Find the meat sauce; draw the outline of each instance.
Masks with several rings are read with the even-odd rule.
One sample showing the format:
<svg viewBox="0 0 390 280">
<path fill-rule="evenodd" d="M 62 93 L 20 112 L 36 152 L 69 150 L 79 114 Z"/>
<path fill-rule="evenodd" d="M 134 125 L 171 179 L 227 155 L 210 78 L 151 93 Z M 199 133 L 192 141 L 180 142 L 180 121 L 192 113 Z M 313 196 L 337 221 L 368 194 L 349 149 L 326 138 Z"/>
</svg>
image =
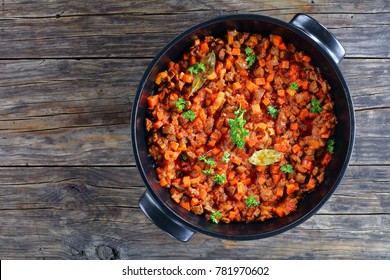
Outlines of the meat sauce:
<svg viewBox="0 0 390 280">
<path fill-rule="evenodd" d="M 328 82 L 322 78 L 320 71 L 311 64 L 311 58 L 278 35 L 265 36 L 229 30 L 223 38 L 206 37 L 202 40 L 197 39 L 179 61 L 169 63 L 168 68 L 156 75 L 156 92 L 148 98 L 149 111 L 146 119 L 149 153 L 155 159 L 157 173 L 161 186 L 169 191 L 172 199 L 185 209 L 197 215 L 203 215 L 212 222 L 219 223 L 263 221 L 270 218 L 285 216 L 297 209 L 298 200 L 325 180 L 325 168 L 332 158 L 336 120 Z"/>
</svg>

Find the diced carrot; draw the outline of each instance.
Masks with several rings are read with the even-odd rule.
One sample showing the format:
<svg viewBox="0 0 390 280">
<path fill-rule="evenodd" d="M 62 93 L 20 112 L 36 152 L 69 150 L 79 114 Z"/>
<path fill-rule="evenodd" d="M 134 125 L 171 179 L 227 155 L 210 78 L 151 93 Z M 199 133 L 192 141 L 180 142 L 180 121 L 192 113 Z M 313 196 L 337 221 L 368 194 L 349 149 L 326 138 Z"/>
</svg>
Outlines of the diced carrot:
<svg viewBox="0 0 390 280">
<path fill-rule="evenodd" d="M 161 178 L 160 181 L 160 185 L 163 187 L 168 185 L 168 181 L 164 178 Z"/>
<path fill-rule="evenodd" d="M 154 109 L 157 104 L 158 104 L 159 100 L 159 95 L 152 95 L 148 97 L 148 103 L 149 109 Z"/>
<path fill-rule="evenodd" d="M 231 162 L 237 165 L 240 165 L 242 162 L 242 160 L 237 156 L 233 154 L 232 153 L 230 160 L 231 158 Z"/>
<path fill-rule="evenodd" d="M 183 179 L 183 186 L 187 188 L 191 187 L 191 177 L 189 176 L 184 176 Z"/>
<path fill-rule="evenodd" d="M 284 208 L 280 206 L 278 208 L 277 206 L 274 210 L 276 214 L 280 217 L 283 217 L 285 214 Z"/>
<path fill-rule="evenodd" d="M 254 93 L 257 89 L 258 91 L 258 86 L 254 83 L 252 81 L 248 80 L 246 84 L 246 88 L 250 93 Z"/>
<path fill-rule="evenodd" d="M 308 189 L 314 189 L 316 185 L 316 180 L 314 178 L 310 178 L 306 186 L 307 186 Z"/>
<path fill-rule="evenodd" d="M 289 87 L 286 91 L 290 96 L 294 96 L 296 92 L 297 91 L 290 88 Z"/>
<path fill-rule="evenodd" d="M 273 164 L 272 166 L 271 164 L 270 170 L 271 174 L 278 174 L 280 169 L 280 166 L 277 164 Z"/>
<path fill-rule="evenodd" d="M 322 160 L 321 159 L 321 164 L 324 166 L 328 165 L 330 162 L 332 158 L 332 154 L 328 152 L 326 152 Z"/>
<path fill-rule="evenodd" d="M 272 82 L 275 76 L 275 72 L 271 71 L 270 73 L 269 71 L 269 74 L 266 78 L 266 82 Z"/>
<path fill-rule="evenodd" d="M 287 184 L 286 187 L 286 192 L 287 194 L 291 194 L 294 193 L 294 192 L 299 190 L 299 188 L 298 183 L 289 183 L 291 184 Z"/>
<path fill-rule="evenodd" d="M 285 97 L 285 90 L 284 89 L 281 89 L 277 90 L 277 92 L 278 96 L 283 97 Z"/>
<path fill-rule="evenodd" d="M 242 86 L 240 82 L 236 82 L 232 84 L 233 91 L 234 90 L 238 90 L 242 88 Z"/>
<path fill-rule="evenodd" d="M 290 123 L 290 130 L 295 131 L 297 131 L 298 130 L 299 124 L 297 123 Z"/>
<path fill-rule="evenodd" d="M 233 43 L 233 39 L 234 41 L 232 34 L 228 33 L 227 37 L 228 41 L 227 39 L 228 42 L 227 43 L 228 45 L 232 45 Z"/>
<path fill-rule="evenodd" d="M 252 107 L 252 114 L 255 115 L 260 114 L 261 112 L 260 104 L 252 104 L 251 109 Z"/>
<path fill-rule="evenodd" d="M 197 63 L 197 60 L 195 56 L 191 56 L 189 60 L 191 66 Z"/>
<path fill-rule="evenodd" d="M 275 150 L 283 153 L 287 151 L 289 146 L 287 142 L 282 142 L 280 143 L 276 143 L 274 144 L 274 148 Z"/>
<path fill-rule="evenodd" d="M 243 195 L 241 196 L 245 195 L 247 189 L 245 185 L 241 182 L 240 181 L 237 185 L 237 194 L 239 195 Z"/>
<path fill-rule="evenodd" d="M 296 144 L 292 146 L 292 149 L 293 153 L 297 154 L 296 153 L 302 148 L 297 144 Z"/>
<path fill-rule="evenodd" d="M 200 46 L 200 51 L 204 53 L 205 52 L 209 50 L 209 47 L 207 43 L 205 42 L 203 43 L 201 43 Z"/>
<path fill-rule="evenodd" d="M 270 100 L 267 98 L 263 98 L 262 103 L 266 106 L 268 106 L 270 104 Z"/>
<path fill-rule="evenodd" d="M 309 56 L 305 55 L 302 57 L 302 61 L 306 62 L 310 62 L 311 60 L 311 58 Z"/>
<path fill-rule="evenodd" d="M 286 101 L 285 97 L 278 97 L 277 100 L 277 102 L 281 105 L 285 103 Z"/>
<path fill-rule="evenodd" d="M 269 92 L 273 91 L 272 90 L 272 86 L 270 82 L 265 82 L 267 83 L 263 86 L 263 90 L 264 89 Z"/>
<path fill-rule="evenodd" d="M 239 72 L 240 76 L 245 77 L 247 76 L 247 72 L 249 72 L 245 69 L 241 69 Z"/>
<path fill-rule="evenodd" d="M 281 174 L 272 174 L 272 178 L 275 184 L 279 184 L 277 183 L 279 182 L 281 178 Z"/>
<path fill-rule="evenodd" d="M 237 56 L 241 54 L 241 52 L 240 48 L 233 48 L 231 54 Z"/>
<path fill-rule="evenodd" d="M 157 85 L 161 84 L 162 80 L 166 78 L 168 75 L 167 71 L 163 71 L 163 72 L 158 73 L 155 79 L 155 82 Z"/>
<path fill-rule="evenodd" d="M 287 60 L 283 60 L 281 63 L 281 68 L 288 69 L 289 67 L 289 61 Z"/>
<path fill-rule="evenodd" d="M 183 75 L 181 80 L 186 83 L 192 83 L 193 81 L 193 75 L 191 74 L 185 74 Z"/>
<path fill-rule="evenodd" d="M 235 211 L 231 211 L 228 213 L 228 217 L 230 220 L 234 220 L 236 217 L 237 213 Z"/>
<path fill-rule="evenodd" d="M 277 187 L 276 190 L 275 195 L 278 197 L 282 197 L 284 194 L 284 188 L 282 187 Z"/>
<path fill-rule="evenodd" d="M 175 151 L 179 148 L 179 143 L 175 141 L 171 141 L 173 142 L 170 142 L 170 148 Z"/>
<path fill-rule="evenodd" d="M 230 56 L 228 57 L 227 58 L 225 64 L 226 69 L 229 70 L 231 69 L 232 63 L 232 57 Z"/>
<path fill-rule="evenodd" d="M 266 64 L 265 58 L 264 60 L 263 58 L 259 60 L 259 63 L 260 67 L 264 67 Z"/>
<path fill-rule="evenodd" d="M 303 90 L 307 90 L 308 88 L 308 81 L 306 80 L 304 80 L 299 83 L 299 84 L 302 89 Z"/>
<path fill-rule="evenodd" d="M 199 199 L 194 197 L 192 197 L 190 203 L 191 206 L 195 206 L 199 204 Z"/>
<path fill-rule="evenodd" d="M 234 179 L 229 180 L 230 185 L 235 186 L 233 185 L 237 185 L 238 181 L 236 178 L 232 178 Z"/>
<path fill-rule="evenodd" d="M 303 168 L 307 169 L 310 172 L 312 170 L 313 166 L 313 162 L 305 158 L 306 159 L 303 159 L 301 164 Z"/>
<path fill-rule="evenodd" d="M 277 46 L 279 46 L 283 41 L 282 37 L 278 35 L 273 35 L 272 38 L 272 43 Z"/>
<path fill-rule="evenodd" d="M 199 191 L 198 199 L 199 197 L 199 199 L 204 201 L 205 199 L 206 201 L 207 196 L 207 192 L 204 188 L 200 188 Z"/>
<path fill-rule="evenodd" d="M 180 203 L 180 206 L 187 210 L 188 211 L 190 211 L 191 207 L 190 209 L 190 203 L 188 202 L 184 202 Z"/>
<path fill-rule="evenodd" d="M 287 48 L 284 42 L 282 42 L 282 43 L 278 45 L 279 50 L 283 50 L 282 51 L 287 49 Z"/>
<path fill-rule="evenodd" d="M 309 112 L 307 108 L 304 108 L 304 110 L 303 108 L 299 114 L 299 119 L 302 120 L 306 119 L 309 115 Z"/>
<path fill-rule="evenodd" d="M 261 78 L 256 78 L 254 79 L 254 83 L 257 85 L 265 85 L 266 83 L 265 78 L 263 77 L 259 77 Z"/>
<path fill-rule="evenodd" d="M 161 121 L 157 121 L 153 123 L 153 127 L 156 129 L 158 129 L 162 127 L 164 123 Z"/>
</svg>

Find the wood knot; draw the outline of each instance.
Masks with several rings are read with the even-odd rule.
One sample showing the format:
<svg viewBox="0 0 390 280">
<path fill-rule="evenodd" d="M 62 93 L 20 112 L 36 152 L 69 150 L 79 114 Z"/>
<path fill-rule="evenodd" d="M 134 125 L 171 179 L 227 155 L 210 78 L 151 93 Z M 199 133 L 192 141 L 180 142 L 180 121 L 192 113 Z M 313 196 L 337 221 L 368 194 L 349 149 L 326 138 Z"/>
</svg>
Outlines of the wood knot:
<svg viewBox="0 0 390 280">
<path fill-rule="evenodd" d="M 101 245 L 97 247 L 96 250 L 97 255 L 100 260 L 112 260 L 119 259 L 119 252 L 114 248 L 104 245 Z"/>
</svg>

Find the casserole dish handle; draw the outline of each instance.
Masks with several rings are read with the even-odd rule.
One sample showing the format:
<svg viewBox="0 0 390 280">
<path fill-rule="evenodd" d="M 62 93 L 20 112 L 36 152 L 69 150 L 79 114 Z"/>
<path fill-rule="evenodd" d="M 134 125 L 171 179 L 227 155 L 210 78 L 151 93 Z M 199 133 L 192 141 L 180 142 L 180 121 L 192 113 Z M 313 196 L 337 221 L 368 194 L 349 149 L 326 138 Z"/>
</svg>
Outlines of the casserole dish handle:
<svg viewBox="0 0 390 280">
<path fill-rule="evenodd" d="M 309 16 L 304 14 L 298 14 L 289 22 L 293 25 L 301 30 L 318 44 L 319 44 L 321 48 L 325 50 L 336 63 L 337 64 L 344 58 L 345 54 L 345 50 L 344 48 L 333 34 L 329 30 L 316 20 Z"/>
<path fill-rule="evenodd" d="M 193 236 L 195 232 L 190 229 L 177 221 L 174 217 L 168 216 L 153 198 L 147 189 L 139 200 L 139 205 L 142 210 L 151 221 L 161 229 L 169 235 L 173 237 L 182 242 L 186 242 Z"/>
</svg>

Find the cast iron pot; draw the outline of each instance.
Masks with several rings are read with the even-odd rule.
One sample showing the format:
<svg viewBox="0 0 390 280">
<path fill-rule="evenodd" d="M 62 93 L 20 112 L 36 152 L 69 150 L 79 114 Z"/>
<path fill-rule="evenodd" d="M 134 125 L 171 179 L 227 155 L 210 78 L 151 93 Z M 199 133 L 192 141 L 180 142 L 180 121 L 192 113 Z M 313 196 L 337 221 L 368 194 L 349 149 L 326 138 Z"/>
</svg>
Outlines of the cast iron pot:
<svg viewBox="0 0 390 280">
<path fill-rule="evenodd" d="M 146 71 L 141 81 L 133 104 L 131 126 L 133 150 L 137 166 L 147 189 L 140 199 L 139 204 L 144 213 L 159 227 L 167 233 L 180 241 L 188 241 L 194 233 L 198 232 L 223 239 L 242 240 L 260 239 L 284 232 L 303 222 L 313 215 L 328 200 L 339 184 L 346 170 L 353 148 L 355 127 L 353 105 L 347 85 L 337 64 L 344 58 L 345 50 L 338 41 L 327 29 L 314 19 L 304 14 L 298 14 L 288 23 L 276 19 L 258 15 L 250 15 L 244 14 L 219 17 L 200 24 L 184 32 L 170 42 L 155 58 Z M 331 85 L 337 122 L 335 134 L 335 152 L 332 160 L 326 170 L 325 181 L 301 200 L 296 211 L 285 217 L 272 219 L 261 222 L 248 223 L 214 224 L 202 217 L 185 210 L 172 200 L 168 191 L 160 186 L 155 170 L 154 160 L 149 155 L 146 139 L 145 120 L 147 109 L 147 97 L 153 94 L 156 74 L 166 69 L 170 60 L 177 61 L 181 58 L 182 53 L 188 49 L 196 38 L 202 38 L 206 35 L 212 35 L 216 37 L 223 37 L 229 29 L 254 33 L 259 33 L 265 36 L 271 33 L 281 35 L 285 41 L 292 43 L 300 50 L 304 51 L 311 56 L 313 64 L 319 67 L 323 76 Z"/>
</svg>

